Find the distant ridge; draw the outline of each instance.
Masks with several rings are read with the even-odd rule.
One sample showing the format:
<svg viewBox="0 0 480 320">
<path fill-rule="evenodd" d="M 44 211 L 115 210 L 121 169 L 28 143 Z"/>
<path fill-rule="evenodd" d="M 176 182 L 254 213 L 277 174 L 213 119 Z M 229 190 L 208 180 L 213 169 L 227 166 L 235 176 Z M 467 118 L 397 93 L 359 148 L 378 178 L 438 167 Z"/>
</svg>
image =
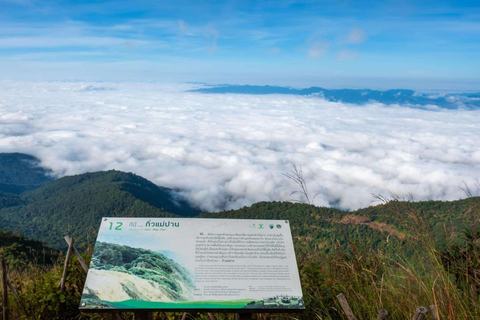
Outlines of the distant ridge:
<svg viewBox="0 0 480 320">
<path fill-rule="evenodd" d="M 53 178 L 50 171 L 40 166 L 40 161 L 33 156 L 20 153 L 0 153 L 0 192 L 18 194 L 25 192 L 25 191 L 34 189 L 44 184 L 53 180 Z"/>
<path fill-rule="evenodd" d="M 412 90 L 402 89 L 396 89 L 383 91 L 366 89 L 326 89 L 319 87 L 313 87 L 302 89 L 297 89 L 289 87 L 273 86 L 239 85 L 220 85 L 218 86 L 211 86 L 193 90 L 191 92 L 222 94 L 232 93 L 237 94 L 253 94 L 257 95 L 274 94 L 283 94 L 309 96 L 307 95 L 317 96 L 333 102 L 340 102 L 356 104 L 363 104 L 375 101 L 385 104 L 399 104 L 428 109 L 434 106 L 447 109 L 476 109 L 480 108 L 480 93 L 443 94 L 439 95 L 420 93 Z"/>
</svg>

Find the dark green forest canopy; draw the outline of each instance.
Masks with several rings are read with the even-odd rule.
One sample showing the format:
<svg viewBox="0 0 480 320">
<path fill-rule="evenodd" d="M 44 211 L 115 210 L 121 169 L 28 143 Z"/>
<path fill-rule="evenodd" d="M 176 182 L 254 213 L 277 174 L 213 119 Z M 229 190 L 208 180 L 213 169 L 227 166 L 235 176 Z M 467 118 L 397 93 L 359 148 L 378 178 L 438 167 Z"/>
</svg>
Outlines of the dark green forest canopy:
<svg viewBox="0 0 480 320">
<path fill-rule="evenodd" d="M 50 171 L 40 166 L 40 161 L 33 156 L 19 153 L 0 153 L 0 192 L 19 194 L 25 191 L 34 189 L 48 182 L 53 180 L 53 178 Z"/>
<path fill-rule="evenodd" d="M 260 219 L 272 219 L 289 220 L 297 251 L 308 256 L 309 252 L 318 251 L 330 252 L 337 243 L 345 247 L 353 243 L 360 243 L 364 246 L 393 252 L 408 242 L 418 241 L 416 237 L 418 233 L 422 233 L 425 239 L 430 239 L 435 242 L 441 247 L 452 241 L 462 241 L 462 234 L 464 230 L 480 226 L 480 197 L 453 201 L 441 201 L 409 202 L 395 201 L 350 212 L 343 211 L 332 208 L 316 207 L 312 205 L 284 202 L 262 202 L 237 210 L 232 210 L 223 212 L 203 214 L 199 217 L 214 218 Z M 415 250 L 415 245 L 408 246 L 409 250 Z"/>
<path fill-rule="evenodd" d="M 19 196 L 9 193 L 4 193 L 0 191 L 0 209 L 21 205 L 25 203 Z"/>
</svg>

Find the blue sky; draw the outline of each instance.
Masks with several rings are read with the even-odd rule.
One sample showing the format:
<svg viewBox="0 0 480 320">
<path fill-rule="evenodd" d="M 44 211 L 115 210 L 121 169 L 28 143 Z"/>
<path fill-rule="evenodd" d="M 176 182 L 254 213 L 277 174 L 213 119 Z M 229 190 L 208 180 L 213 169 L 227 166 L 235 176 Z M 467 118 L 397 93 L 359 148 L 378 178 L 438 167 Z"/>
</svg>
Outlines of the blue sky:
<svg viewBox="0 0 480 320">
<path fill-rule="evenodd" d="M 302 86 L 391 88 L 396 87 L 424 89 L 480 90 L 480 6 L 478 1 L 223 1 L 66 1 L 0 0 L 0 78 L 30 80 L 181 81 L 198 81 L 212 83 L 240 83 Z"/>
</svg>

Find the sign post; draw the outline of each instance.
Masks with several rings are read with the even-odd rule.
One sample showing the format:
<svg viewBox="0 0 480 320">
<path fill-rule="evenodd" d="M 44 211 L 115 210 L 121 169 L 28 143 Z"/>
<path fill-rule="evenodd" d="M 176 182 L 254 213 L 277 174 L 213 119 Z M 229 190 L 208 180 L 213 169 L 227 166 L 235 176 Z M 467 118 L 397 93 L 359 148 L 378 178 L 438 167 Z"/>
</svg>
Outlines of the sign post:
<svg viewBox="0 0 480 320">
<path fill-rule="evenodd" d="M 135 311 L 138 319 L 145 319 L 147 313 L 155 311 L 212 312 L 235 312 L 238 319 L 251 319 L 252 312 L 298 312 L 304 310 L 304 303 L 289 224 L 288 220 L 251 220 L 176 218 L 103 218 L 88 273 L 79 309 L 86 312 L 115 311 Z"/>
<path fill-rule="evenodd" d="M 3 257 L 0 261 L 2 280 L 2 289 L 3 315 L 3 320 L 8 320 L 9 318 L 8 301 L 7 280 L 8 279 L 7 274 L 6 261 Z"/>
</svg>

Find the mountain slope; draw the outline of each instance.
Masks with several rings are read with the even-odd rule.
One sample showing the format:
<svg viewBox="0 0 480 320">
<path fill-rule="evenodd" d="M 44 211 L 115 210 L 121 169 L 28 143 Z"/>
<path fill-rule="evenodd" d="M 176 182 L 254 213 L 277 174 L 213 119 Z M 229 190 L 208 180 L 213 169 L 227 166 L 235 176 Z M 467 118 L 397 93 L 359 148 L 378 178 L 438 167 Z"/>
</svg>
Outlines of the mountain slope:
<svg viewBox="0 0 480 320">
<path fill-rule="evenodd" d="M 34 189 L 48 182 L 53 180 L 50 171 L 41 167 L 38 159 L 29 155 L 18 153 L 0 153 L 0 192 L 19 194 L 25 191 Z"/>
<path fill-rule="evenodd" d="M 312 252 L 320 250 L 329 253 L 336 244 L 344 246 L 356 242 L 361 243 L 367 247 L 380 248 L 387 251 L 394 252 L 407 241 L 413 242 L 418 240 L 416 236 L 419 231 L 424 234 L 426 240 L 430 236 L 441 246 L 445 245 L 447 241 L 461 241 L 460 235 L 467 228 L 480 226 L 480 196 L 451 202 L 445 201 L 409 202 L 394 201 L 384 204 L 370 207 L 351 212 L 303 204 L 294 204 L 286 202 L 262 202 L 241 209 L 215 213 L 204 213 L 199 217 L 212 218 L 267 219 L 289 219 L 296 248 L 297 254 L 308 257 Z"/>
<path fill-rule="evenodd" d="M 17 195 L 9 193 L 4 193 L 0 191 L 0 209 L 16 206 L 18 206 L 24 204 L 24 201 Z"/>
<path fill-rule="evenodd" d="M 78 245 L 92 244 L 95 239 L 100 220 L 104 216 L 138 216 L 151 217 L 174 216 L 178 215 L 185 216 L 195 215 L 197 211 L 183 202 L 177 203 L 172 201 L 171 190 L 159 187 L 145 179 L 131 173 L 113 171 L 89 173 L 73 176 L 65 177 L 49 183 L 35 190 L 26 193 L 21 196 L 22 205 L 5 208 L 0 211 L 0 226 L 23 233 L 27 237 L 45 241 L 55 248 L 62 249 L 66 248 L 62 237 L 67 234 L 76 237 Z"/>
</svg>

